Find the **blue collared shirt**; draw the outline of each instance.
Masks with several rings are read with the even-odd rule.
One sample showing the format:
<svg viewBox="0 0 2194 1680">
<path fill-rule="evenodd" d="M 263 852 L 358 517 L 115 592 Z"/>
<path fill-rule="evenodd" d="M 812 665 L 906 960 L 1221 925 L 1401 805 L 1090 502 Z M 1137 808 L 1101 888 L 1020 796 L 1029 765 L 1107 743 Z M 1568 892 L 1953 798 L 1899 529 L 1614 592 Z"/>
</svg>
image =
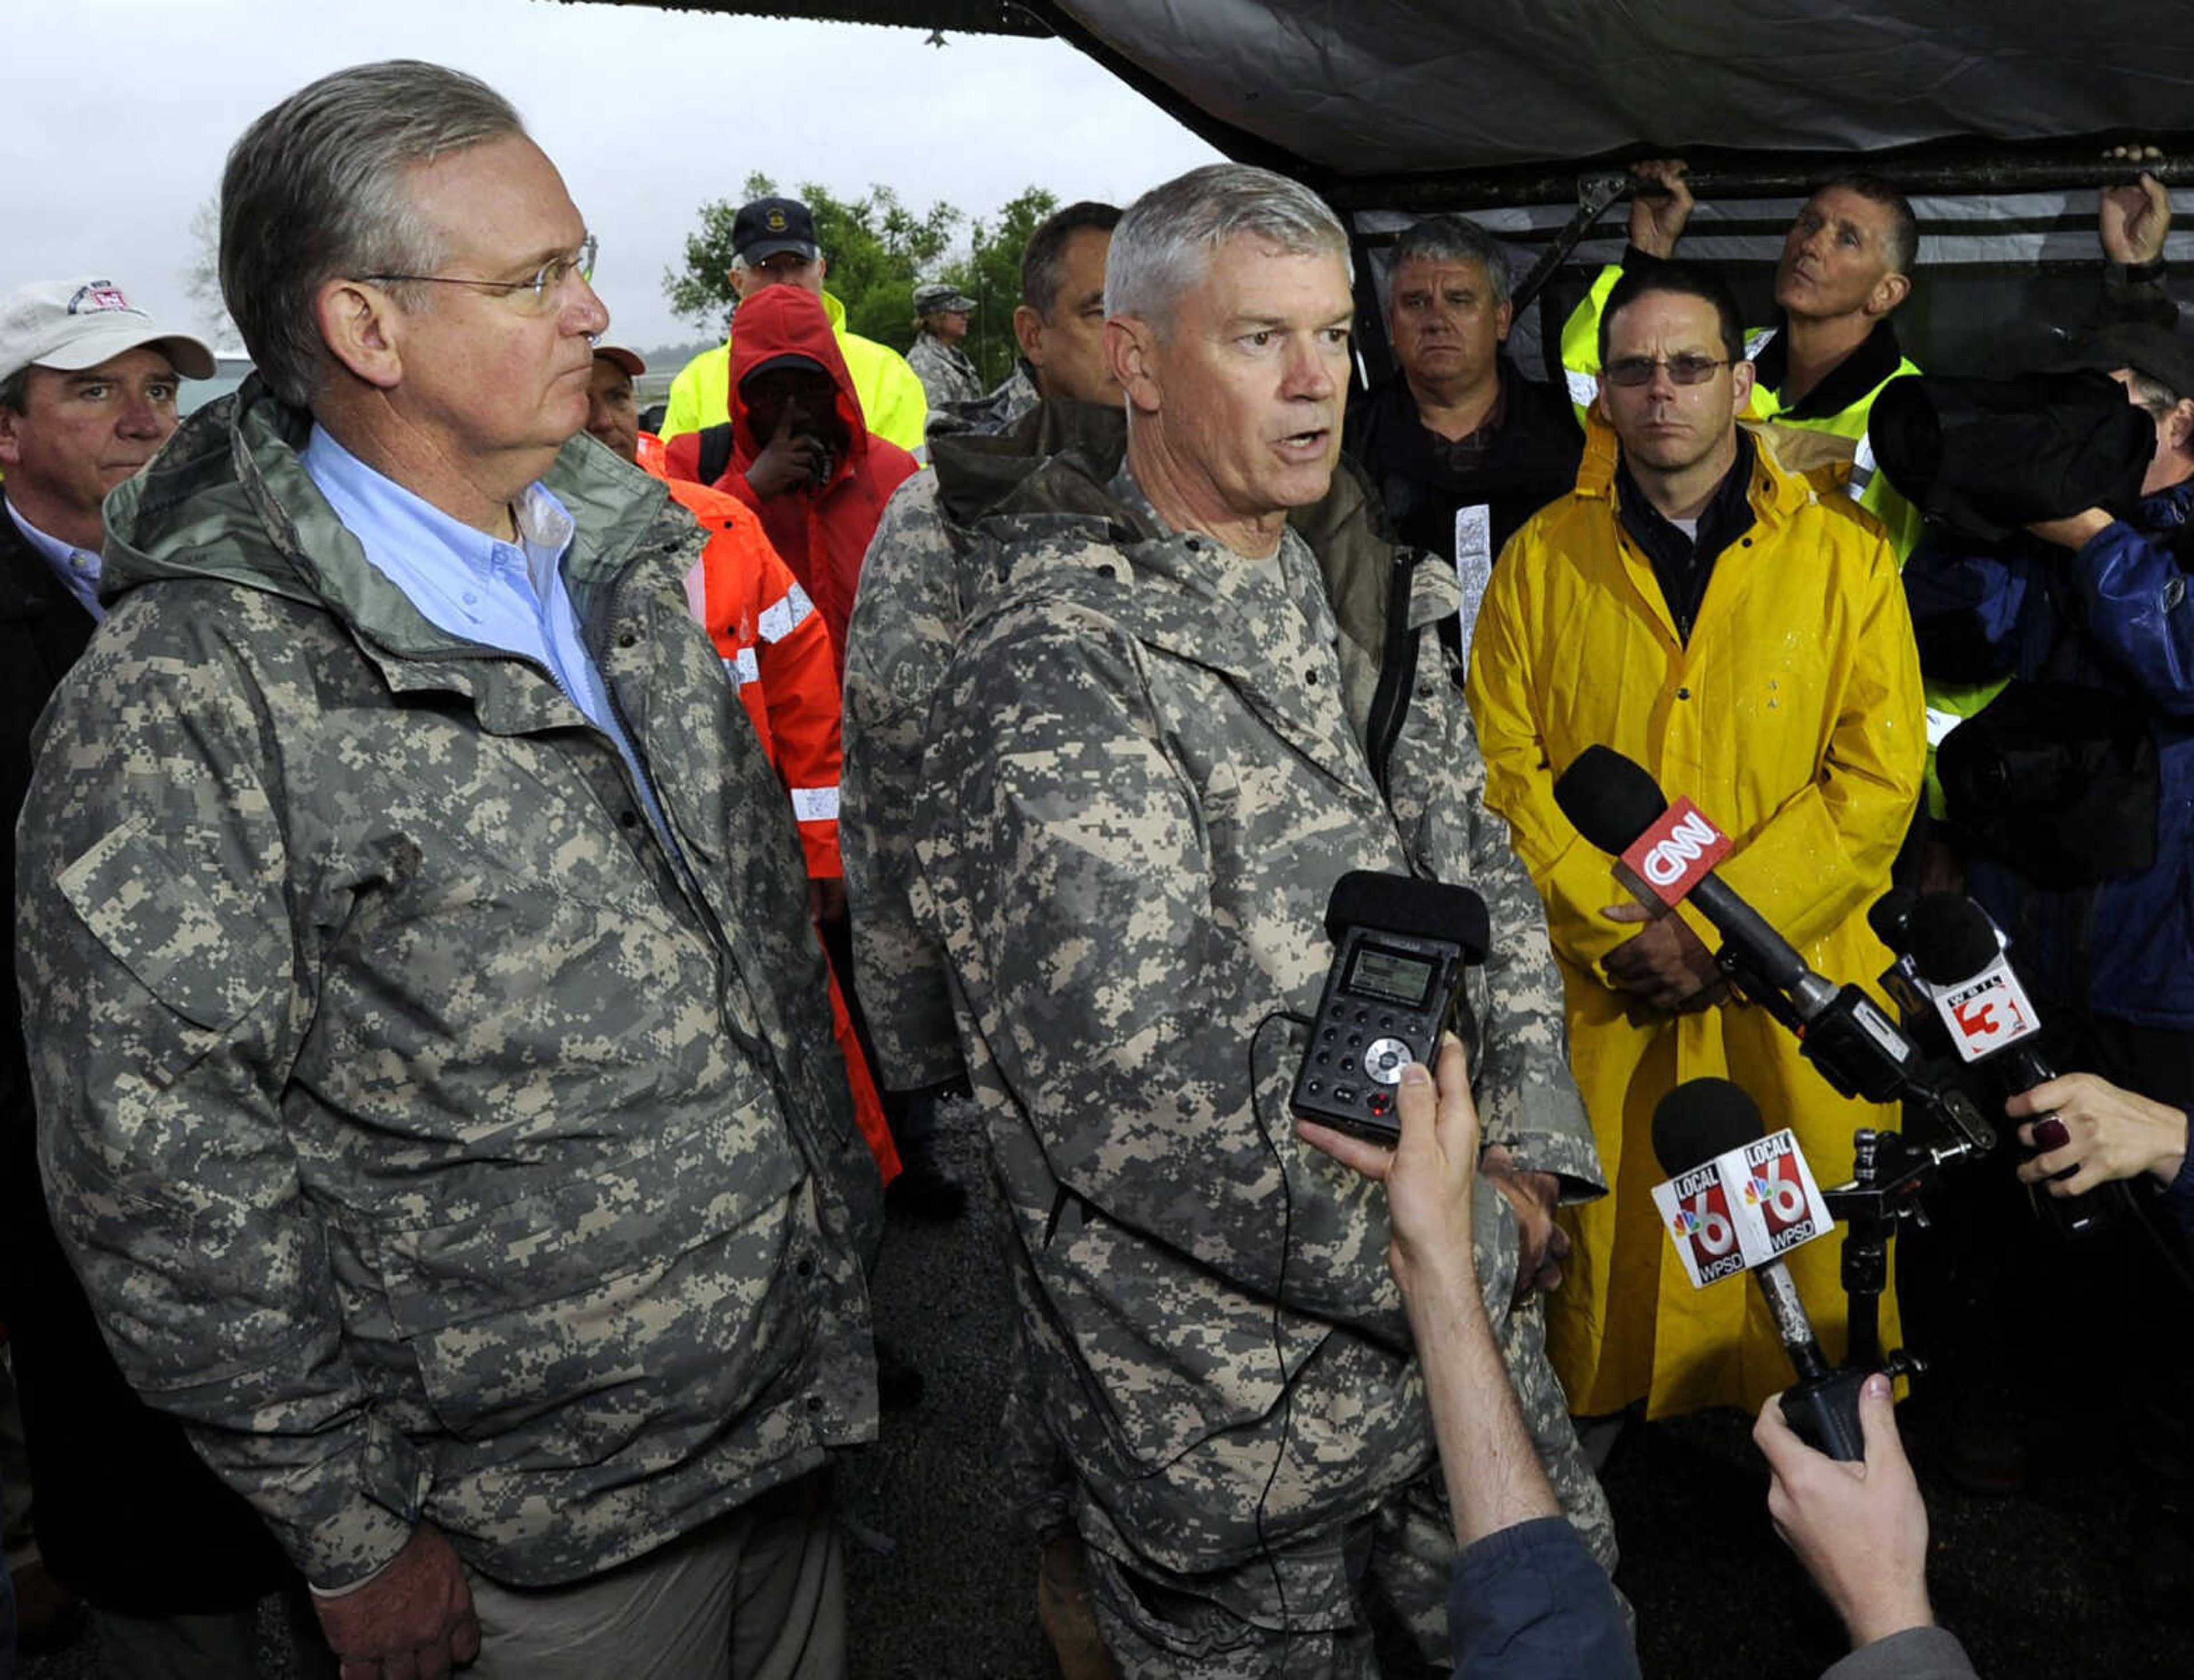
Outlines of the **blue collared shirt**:
<svg viewBox="0 0 2194 1680">
<path fill-rule="evenodd" d="M 55 577 L 83 607 L 96 622 L 102 622 L 106 613 L 96 597 L 101 562 L 100 554 L 62 542 L 30 523 L 11 503 L 0 497 L 0 503 L 25 539 L 40 555 Z"/>
<path fill-rule="evenodd" d="M 678 855 L 648 775 L 612 709 L 605 684 L 585 646 L 560 565 L 576 533 L 573 520 L 555 496 L 538 482 L 528 486 L 514 509 L 519 542 L 508 543 L 458 521 L 362 462 L 316 424 L 300 458 L 311 479 L 364 549 L 367 560 L 400 589 L 422 616 L 448 634 L 533 660 L 549 671 L 568 699 L 617 744 L 658 833 Z"/>
</svg>

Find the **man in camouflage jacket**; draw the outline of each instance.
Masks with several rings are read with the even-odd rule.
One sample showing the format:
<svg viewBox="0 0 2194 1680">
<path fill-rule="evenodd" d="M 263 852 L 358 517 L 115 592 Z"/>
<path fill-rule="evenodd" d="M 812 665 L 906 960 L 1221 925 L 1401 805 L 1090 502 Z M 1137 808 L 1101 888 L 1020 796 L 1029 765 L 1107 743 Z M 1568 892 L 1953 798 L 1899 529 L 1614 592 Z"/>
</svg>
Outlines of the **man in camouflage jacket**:
<svg viewBox="0 0 2194 1680">
<path fill-rule="evenodd" d="M 584 386 L 556 375 L 526 394 L 463 385 L 413 350 L 395 390 L 429 381 L 473 423 L 546 438 L 527 505 L 553 496 L 573 527 L 557 570 L 618 731 L 614 737 L 538 662 L 441 629 L 365 551 L 307 465 L 349 364 L 308 384 L 310 414 L 258 381 L 189 420 L 151 469 L 109 499 L 105 628 L 47 711 L 20 838 L 19 966 L 50 1207 L 121 1368 L 146 1400 L 183 1418 L 201 1454 L 263 1515 L 312 1583 L 347 1674 L 467 1658 L 462 1606 L 480 1603 L 491 1674 L 600 1672 L 604 1660 L 497 1653 L 485 1591 L 581 1584 L 724 1519 L 778 1505 L 830 1449 L 873 1435 L 876 1402 L 863 1262 L 878 1227 L 877 1186 L 836 1047 L 800 852 L 781 790 L 683 591 L 703 536 L 652 481 L 576 432 Z M 584 231 L 549 168 L 488 89 L 430 66 L 346 71 L 279 106 L 244 140 L 356 117 L 364 136 L 397 101 L 487 124 L 473 169 L 537 186 L 552 212 L 520 227 L 519 259 Z M 564 258 L 542 317 L 486 293 L 412 314 L 355 292 L 408 345 L 474 321 L 485 346 L 577 368 L 606 316 Z M 416 1631 L 391 1647 L 342 1608 L 387 1594 L 370 1622 Z M 532 1592 L 503 1631 L 553 1620 L 552 1595 Z M 454 1607 L 422 1625 L 422 1594 Z"/>
<path fill-rule="evenodd" d="M 1476 888 L 1492 915 L 1492 955 L 1469 981 L 1478 1101 L 1509 1173 L 1576 1197 L 1602 1190 L 1586 1121 L 1565 1066 L 1559 990 L 1535 892 L 1480 797 L 1483 772 L 1452 670 L 1432 626 L 1456 606 L 1450 582 L 1377 539 L 1353 479 L 1328 495 L 1349 315 L 1344 235 L 1315 198 L 1264 172 L 1221 164 L 1146 194 L 1116 233 L 1106 296 L 1131 425 L 1124 471 L 1071 451 L 1051 459 L 974 524 L 1001 580 L 970 620 L 932 716 L 915 903 L 944 947 L 996 1171 L 1013 1215 L 1026 1322 L 1049 1414 L 1072 1462 L 1100 1626 L 1123 1676 L 1368 1675 L 1373 1658 L 1358 1598 L 1368 1577 L 1441 1662 L 1449 1558 L 1422 1384 L 1384 1255 L 1389 1230 L 1376 1192 L 1292 1136 L 1286 1098 L 1302 1039 L 1273 1016 L 1313 1009 L 1332 953 L 1321 921 L 1332 883 L 1349 869 L 1425 873 Z M 1539 1308 L 1519 1293 L 1518 1213 L 1490 1186 L 1479 1192 L 1479 1276 L 1533 1434 L 1566 1509 L 1611 1565 L 1611 1526 L 1542 1350 Z M 1272 262 L 1312 290 L 1260 293 L 1258 332 L 1289 358 L 1277 405 L 1252 413 L 1261 437 L 1275 413 L 1307 427 L 1275 474 L 1180 372 L 1226 284 Z M 1117 295 L 1124 246 L 1204 228 L 1205 278 L 1177 301 Z M 1198 513 L 1178 485 L 1198 470 L 1259 516 L 1323 498 L 1307 532 Z M 1161 377 L 1138 361 L 1136 324 L 1171 313 L 1187 345 Z M 1214 330 L 1210 341 L 1261 368 L 1267 342 Z M 1270 558 L 1214 539 L 1249 523 L 1264 533 Z M 1162 517 L 1145 485 L 1160 477 L 1185 520 Z M 1192 410 L 1199 423 L 1166 429 L 1161 402 Z"/>
</svg>

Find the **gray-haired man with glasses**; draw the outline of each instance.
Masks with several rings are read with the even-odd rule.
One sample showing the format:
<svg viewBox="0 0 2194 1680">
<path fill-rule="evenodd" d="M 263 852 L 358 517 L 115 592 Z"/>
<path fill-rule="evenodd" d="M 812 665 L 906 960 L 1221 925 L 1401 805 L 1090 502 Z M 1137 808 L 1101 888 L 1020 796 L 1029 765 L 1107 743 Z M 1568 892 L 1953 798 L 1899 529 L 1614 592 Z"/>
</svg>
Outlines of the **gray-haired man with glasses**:
<svg viewBox="0 0 2194 1680">
<path fill-rule="evenodd" d="M 104 629 L 44 716 L 20 860 L 19 972 L 54 1219 L 123 1372 L 265 1518 L 310 1582 L 345 1680 L 434 1675 L 833 1677 L 843 1673 L 842 1583 L 821 1470 L 832 1449 L 873 1434 L 876 1401 L 861 1258 L 876 1235 L 879 1189 L 846 1093 L 795 834 L 767 762 L 684 594 L 704 536 L 654 483 L 580 433 L 603 307 L 588 283 L 595 247 L 554 168 L 499 95 L 456 72 L 399 61 L 330 75 L 268 111 L 237 142 L 222 182 L 221 282 L 259 376 L 187 422 L 151 470 L 107 502 Z"/>
</svg>

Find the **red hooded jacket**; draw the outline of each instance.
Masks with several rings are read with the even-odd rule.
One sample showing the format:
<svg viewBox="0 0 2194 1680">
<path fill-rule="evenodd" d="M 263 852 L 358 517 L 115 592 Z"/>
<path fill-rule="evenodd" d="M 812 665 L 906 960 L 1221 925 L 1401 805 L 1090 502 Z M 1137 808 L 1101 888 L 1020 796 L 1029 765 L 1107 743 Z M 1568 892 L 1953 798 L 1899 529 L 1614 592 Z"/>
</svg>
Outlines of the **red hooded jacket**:
<svg viewBox="0 0 2194 1680">
<path fill-rule="evenodd" d="M 820 300 L 799 286 L 772 285 L 741 303 L 730 351 L 732 450 L 730 464 L 715 485 L 755 507 L 773 547 L 812 598 L 830 633 L 841 679 L 846 631 L 866 548 L 893 490 L 920 466 L 908 451 L 868 432 L 855 390 Z M 848 439 L 821 487 L 803 485 L 766 499 L 755 495 L 744 475 L 766 444 L 752 430 L 742 387 L 748 375 L 766 361 L 790 354 L 807 358 L 826 370 L 837 388 L 836 410 Z M 672 478 L 698 479 L 702 434 L 688 433 L 665 444 L 665 467 Z"/>
</svg>

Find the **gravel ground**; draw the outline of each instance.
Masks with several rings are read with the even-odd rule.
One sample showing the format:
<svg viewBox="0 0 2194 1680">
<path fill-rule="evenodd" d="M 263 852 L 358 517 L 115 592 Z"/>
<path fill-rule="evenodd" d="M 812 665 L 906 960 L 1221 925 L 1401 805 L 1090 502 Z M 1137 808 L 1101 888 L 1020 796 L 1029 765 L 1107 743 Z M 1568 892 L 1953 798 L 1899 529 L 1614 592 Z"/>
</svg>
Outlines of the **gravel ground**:
<svg viewBox="0 0 2194 1680">
<path fill-rule="evenodd" d="M 943 1227 L 893 1222 L 874 1282 L 877 1324 L 928 1379 L 918 1407 L 887 1414 L 879 1442 L 846 1460 L 840 1483 L 849 1520 L 848 1574 L 855 1680 L 1046 1680 L 1054 1672 L 1032 1617 L 1035 1553 L 992 1492 L 1010 1299 L 1000 1257 L 1002 1215 L 979 1193 L 966 1219 Z M 1967 1640 L 1982 1674 L 1995 1677 L 2186 1677 L 2194 1585 L 2161 1603 L 2135 1603 L 2122 1582 L 2147 1514 L 2165 1497 L 2117 1448 L 2130 1430 L 2106 1392 L 2070 1435 L 2082 1448 L 2042 1458 L 2025 1497 L 1984 1500 L 1961 1494 L 1927 1468 L 1933 1426 L 1921 1407 L 1908 1424 L 1933 1522 L 1931 1578 L 1938 1615 Z M 1749 1442 L 1749 1419 L 1721 1412 L 1629 1431 L 1605 1475 L 1625 1557 L 1618 1580 L 1639 1611 L 1640 1656 L 1648 1680 L 1795 1680 L 1816 1675 L 1841 1651 L 1839 1632 L 1766 1524 L 1764 1472 Z M 24 1664 L 22 1680 L 81 1680 L 101 1672 L 87 1643 Z M 262 1617 L 267 1677 L 290 1674 L 287 1638 L 271 1605 Z M 982 1184 L 974 1138 L 962 1127 L 951 1150 L 972 1185 Z"/>
</svg>

